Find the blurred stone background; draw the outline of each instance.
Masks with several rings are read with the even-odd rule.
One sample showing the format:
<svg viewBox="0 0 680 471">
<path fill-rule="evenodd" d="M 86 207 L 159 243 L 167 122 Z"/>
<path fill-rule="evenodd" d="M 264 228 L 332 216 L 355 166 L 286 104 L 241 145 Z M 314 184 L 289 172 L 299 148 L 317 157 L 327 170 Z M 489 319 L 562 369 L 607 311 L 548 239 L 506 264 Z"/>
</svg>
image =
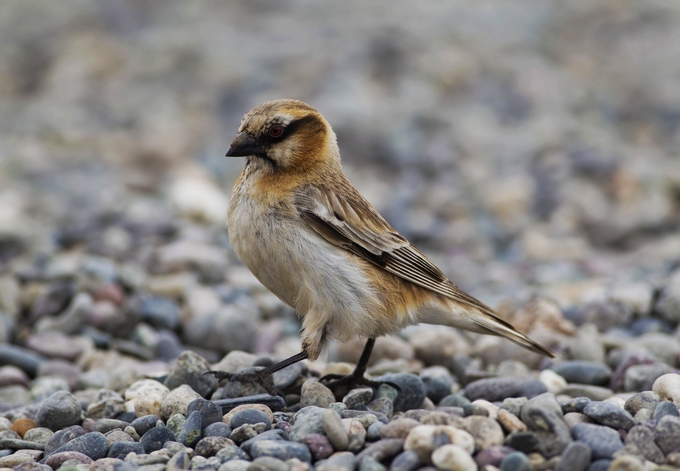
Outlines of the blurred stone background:
<svg viewBox="0 0 680 471">
<path fill-rule="evenodd" d="M 309 0 L 166 1 L 126 0 L 50 2 L 9 0 L 0 3 L 0 271 L 6 312 L 11 312 L 4 337 L 21 336 L 16 313 L 32 311 L 31 321 L 60 312 L 75 291 L 55 288 L 54 282 L 78 274 L 81 290 L 83 273 L 97 281 L 88 325 L 123 338 L 140 319 L 156 327 L 175 328 L 181 317 L 183 341 L 200 345 L 212 326 L 190 322 L 217 311 L 243 328 L 225 348 L 224 331 L 204 348 L 256 350 L 286 329 L 279 325 L 263 334 L 243 319 L 243 311 L 264 322 L 284 308 L 267 292 L 238 297 L 239 289 L 257 285 L 234 258 L 224 227 L 231 187 L 244 161 L 223 158 L 243 113 L 265 100 L 284 97 L 304 100 L 322 112 L 338 134 L 343 161 L 350 178 L 394 226 L 436 261 L 453 281 L 492 306 L 538 294 L 555 299 L 563 309 L 604 299 L 625 299 L 646 313 L 657 290 L 680 265 L 680 2 L 606 0 L 547 2 L 541 0 L 316 2 Z M 112 281 L 127 294 L 144 293 L 157 297 L 104 303 L 100 290 Z M 55 292 L 63 299 L 50 309 L 39 303 Z M 121 321 L 121 310 L 134 316 Z"/>
</svg>

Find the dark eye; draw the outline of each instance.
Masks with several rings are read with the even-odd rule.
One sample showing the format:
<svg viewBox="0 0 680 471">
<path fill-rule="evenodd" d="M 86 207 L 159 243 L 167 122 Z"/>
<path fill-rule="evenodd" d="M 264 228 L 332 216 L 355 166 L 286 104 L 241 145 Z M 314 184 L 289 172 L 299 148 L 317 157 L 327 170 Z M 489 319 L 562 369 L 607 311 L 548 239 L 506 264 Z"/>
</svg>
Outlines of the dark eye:
<svg viewBox="0 0 680 471">
<path fill-rule="evenodd" d="M 276 138 L 276 137 L 280 137 L 283 133 L 283 127 L 279 125 L 274 125 L 276 126 L 272 126 L 269 130 L 269 135 Z"/>
</svg>

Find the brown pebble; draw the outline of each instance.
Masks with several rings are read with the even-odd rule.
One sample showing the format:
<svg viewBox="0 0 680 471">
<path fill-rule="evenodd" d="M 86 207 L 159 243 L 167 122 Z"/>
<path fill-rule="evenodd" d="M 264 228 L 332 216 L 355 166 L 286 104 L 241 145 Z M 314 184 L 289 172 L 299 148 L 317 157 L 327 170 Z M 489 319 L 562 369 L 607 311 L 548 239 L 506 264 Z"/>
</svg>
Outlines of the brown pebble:
<svg viewBox="0 0 680 471">
<path fill-rule="evenodd" d="M 19 434 L 23 438 L 25 433 L 29 430 L 37 427 L 37 423 L 33 419 L 25 418 L 20 418 L 15 421 L 11 426 L 11 430 Z"/>
</svg>

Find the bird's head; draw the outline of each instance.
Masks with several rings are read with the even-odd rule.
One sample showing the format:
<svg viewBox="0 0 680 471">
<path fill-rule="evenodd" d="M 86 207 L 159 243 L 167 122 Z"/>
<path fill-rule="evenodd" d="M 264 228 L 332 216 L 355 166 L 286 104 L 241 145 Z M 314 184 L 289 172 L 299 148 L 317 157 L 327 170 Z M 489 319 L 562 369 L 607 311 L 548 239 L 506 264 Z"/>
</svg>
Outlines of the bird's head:
<svg viewBox="0 0 680 471">
<path fill-rule="evenodd" d="M 248 156 L 251 164 L 270 172 L 289 170 L 301 171 L 327 163 L 340 162 L 335 136 L 329 124 L 318 111 L 301 101 L 288 99 L 282 99 L 266 102 L 254 108 L 243 117 L 238 133 L 226 155 L 230 157 Z"/>
</svg>

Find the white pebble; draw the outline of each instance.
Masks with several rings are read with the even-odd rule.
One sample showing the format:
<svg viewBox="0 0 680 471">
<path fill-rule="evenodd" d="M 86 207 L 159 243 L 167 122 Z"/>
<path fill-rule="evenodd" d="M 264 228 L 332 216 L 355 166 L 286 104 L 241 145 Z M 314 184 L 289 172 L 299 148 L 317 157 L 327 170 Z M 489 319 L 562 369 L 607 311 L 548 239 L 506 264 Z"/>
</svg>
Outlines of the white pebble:
<svg viewBox="0 0 680 471">
<path fill-rule="evenodd" d="M 499 408 L 499 407 L 488 401 L 482 399 L 478 399 L 472 402 L 473 405 L 478 405 L 485 408 L 489 413 L 489 417 L 493 419 L 496 419 Z"/>
<path fill-rule="evenodd" d="M 453 445 L 445 445 L 436 449 L 432 455 L 432 463 L 439 469 L 449 471 L 477 471 L 478 467 L 477 465 L 469 453 L 459 446 Z"/>
<path fill-rule="evenodd" d="M 555 394 L 557 394 L 567 383 L 564 378 L 553 371 L 548 369 L 544 369 L 539 375 L 539 381 L 544 384 L 548 392 Z"/>
<path fill-rule="evenodd" d="M 652 387 L 653 392 L 657 393 L 662 400 L 668 400 L 673 402 L 676 406 L 680 406 L 680 374 L 670 373 L 657 378 Z"/>
</svg>

